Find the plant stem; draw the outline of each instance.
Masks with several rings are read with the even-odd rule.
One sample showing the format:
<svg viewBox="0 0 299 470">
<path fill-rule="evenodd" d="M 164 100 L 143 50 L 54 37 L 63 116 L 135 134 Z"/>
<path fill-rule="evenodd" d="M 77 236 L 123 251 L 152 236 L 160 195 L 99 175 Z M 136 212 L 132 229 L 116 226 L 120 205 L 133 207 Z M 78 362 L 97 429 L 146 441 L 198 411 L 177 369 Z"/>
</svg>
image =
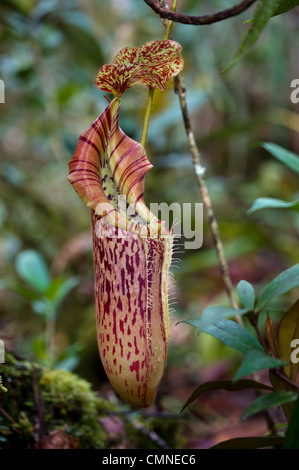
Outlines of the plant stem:
<svg viewBox="0 0 299 470">
<path fill-rule="evenodd" d="M 148 98 L 147 103 L 143 126 L 141 138 L 141 144 L 145 147 L 146 142 L 147 138 L 148 129 L 151 112 L 153 99 L 154 95 L 154 90 L 153 88 L 149 88 Z"/>
<path fill-rule="evenodd" d="M 278 368 L 277 369 L 273 369 L 273 374 L 277 376 L 286 383 L 293 387 L 293 389 L 297 392 L 299 392 L 299 388 L 297 384 L 295 383 L 290 379 Z"/>
<path fill-rule="evenodd" d="M 167 25 L 165 34 L 164 39 L 169 39 L 171 31 L 173 25 L 173 21 L 169 20 Z M 175 12 L 177 6 L 178 0 L 173 0 L 171 8 L 171 12 Z"/>
<path fill-rule="evenodd" d="M 153 88 L 149 88 L 147 103 L 144 119 L 142 132 L 141 139 L 141 144 L 145 147 L 146 143 L 149 124 L 151 113 L 154 95 L 155 90 Z M 164 40 L 170 39 L 169 38 L 170 34 L 173 22 L 173 21 L 169 20 L 167 25 L 166 27 L 166 31 L 164 36 Z M 174 12 L 176 8 L 178 0 L 173 0 L 171 8 L 171 11 Z"/>
<path fill-rule="evenodd" d="M 51 312 L 51 314 L 47 316 L 46 323 L 46 329 L 45 333 L 46 339 L 46 349 L 47 357 L 51 366 L 52 367 L 53 367 L 55 359 L 55 317 Z"/>
<path fill-rule="evenodd" d="M 233 308 L 237 309 L 238 307 L 237 303 L 234 297 L 234 293 L 233 286 L 229 272 L 220 235 L 217 221 L 215 217 L 213 208 L 204 177 L 205 169 L 201 164 L 200 157 L 200 153 L 195 140 L 186 99 L 186 89 L 182 84 L 180 77 L 178 75 L 175 79 L 175 90 L 179 97 L 180 104 L 186 133 L 188 139 L 189 147 L 193 162 L 195 172 L 202 199 L 207 212 L 209 224 L 218 259 L 220 270 L 228 297 Z M 241 317 L 238 316 L 237 320 L 241 325 L 242 323 Z"/>
</svg>

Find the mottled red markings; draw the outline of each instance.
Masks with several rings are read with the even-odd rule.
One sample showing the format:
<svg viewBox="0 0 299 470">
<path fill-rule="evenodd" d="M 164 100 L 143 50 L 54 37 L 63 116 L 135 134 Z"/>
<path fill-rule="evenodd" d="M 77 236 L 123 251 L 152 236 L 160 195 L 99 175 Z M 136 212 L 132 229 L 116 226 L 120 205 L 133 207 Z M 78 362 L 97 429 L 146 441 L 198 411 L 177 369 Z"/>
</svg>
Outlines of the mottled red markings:
<svg viewBox="0 0 299 470">
<path fill-rule="evenodd" d="M 118 341 L 117 331 L 116 322 L 116 311 L 114 308 L 113 313 L 113 333 L 115 337 L 115 342 L 117 345 Z"/>
<path fill-rule="evenodd" d="M 119 341 L 121 354 L 121 357 L 123 357 L 123 347 L 122 340 L 120 337 Z"/>
<path fill-rule="evenodd" d="M 125 238 L 109 239 L 94 237 L 95 268 L 96 276 L 96 293 L 98 322 L 99 348 L 106 372 L 117 392 L 126 400 L 126 382 L 130 384 L 128 391 L 131 403 L 140 403 L 135 406 L 141 406 L 149 401 L 149 393 L 154 390 L 157 371 L 162 368 L 164 361 L 163 351 L 155 346 L 160 343 L 153 342 L 158 329 L 160 338 L 164 337 L 162 304 L 160 300 L 161 294 L 157 288 L 161 285 L 161 268 L 164 252 L 162 240 L 147 240 L 147 251 L 148 255 L 145 259 L 144 242 L 137 238 L 129 237 Z M 156 364 L 156 358 L 153 354 L 161 353 L 161 366 Z M 150 324 L 148 318 L 155 320 L 155 325 Z M 131 283 L 132 276 L 135 281 L 133 287 Z M 154 310 L 150 307 L 154 301 Z M 94 216 L 94 224 L 98 218 Z M 154 379 L 151 378 L 151 370 L 153 374 Z M 131 396 L 130 389 L 134 390 Z M 116 286 L 121 286 L 119 291 Z M 159 315 L 162 321 L 160 325 Z M 105 266 L 111 268 L 106 270 Z M 151 300 L 148 300 L 148 293 Z M 115 255 L 117 260 L 115 265 Z"/>
<path fill-rule="evenodd" d="M 131 259 L 127 254 L 126 257 L 126 266 L 128 274 L 131 278 L 130 283 L 131 281 L 131 285 L 134 285 L 134 279 L 135 269 L 134 265 L 135 257 L 131 256 Z"/>
<path fill-rule="evenodd" d="M 137 346 L 137 343 L 136 336 L 134 336 L 134 341 L 135 351 L 135 355 L 138 355 L 139 354 L 139 350 Z"/>
<path fill-rule="evenodd" d="M 103 65 L 95 79 L 95 83 L 98 88 L 104 91 L 116 94 L 122 94 L 127 89 L 136 84 L 142 84 L 152 88 L 159 88 L 164 91 L 169 80 L 183 69 L 183 60 L 180 55 L 182 47 L 174 41 L 170 40 L 162 40 L 149 42 L 138 48 L 124 48 L 116 55 L 111 65 L 107 64 Z"/>
<path fill-rule="evenodd" d="M 136 379 L 138 383 L 139 381 L 139 371 L 140 365 L 139 360 L 135 361 L 134 361 L 130 367 L 130 371 L 132 372 L 135 371 L 136 373 Z"/>
<path fill-rule="evenodd" d="M 122 268 L 121 271 L 121 280 L 122 290 L 122 294 L 125 295 L 125 286 L 126 274 L 124 268 Z"/>
</svg>

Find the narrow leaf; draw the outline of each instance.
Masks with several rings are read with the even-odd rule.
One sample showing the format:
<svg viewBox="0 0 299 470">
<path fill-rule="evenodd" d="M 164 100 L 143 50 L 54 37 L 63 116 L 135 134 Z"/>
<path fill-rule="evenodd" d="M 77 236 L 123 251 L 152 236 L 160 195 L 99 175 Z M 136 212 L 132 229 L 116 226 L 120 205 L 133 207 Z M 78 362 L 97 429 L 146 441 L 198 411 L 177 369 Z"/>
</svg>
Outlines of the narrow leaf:
<svg viewBox="0 0 299 470">
<path fill-rule="evenodd" d="M 291 290 L 299 285 L 299 263 L 281 273 L 268 284 L 263 291 L 259 299 L 257 306 L 259 310 L 267 304 L 268 304 L 275 298 Z"/>
<path fill-rule="evenodd" d="M 200 330 L 205 332 L 218 339 L 229 346 L 244 354 L 246 354 L 252 350 L 257 350 L 264 351 L 261 345 L 256 338 L 243 327 L 231 320 L 223 319 L 213 324 L 213 323 L 210 324 L 200 319 L 194 320 L 188 320 L 184 321 L 184 322 L 194 326 Z"/>
<path fill-rule="evenodd" d="M 16 293 L 17 294 L 23 297 L 29 301 L 31 301 L 39 299 L 39 294 L 29 288 L 26 287 L 20 284 L 16 283 L 12 281 L 3 280 L 0 284 L 0 289 L 6 289 Z"/>
<path fill-rule="evenodd" d="M 299 211 L 299 200 L 292 201 L 290 202 L 274 198 L 268 198 L 264 197 L 266 198 L 259 198 L 255 200 L 252 206 L 247 212 L 249 215 L 259 210 L 266 209 L 290 209 L 295 211 Z"/>
<path fill-rule="evenodd" d="M 284 13 L 292 9 L 298 5 L 299 5 L 299 1 L 297 0 L 280 0 L 277 10 L 275 11 L 273 16 L 279 15 Z"/>
<path fill-rule="evenodd" d="M 262 147 L 267 150 L 270 154 L 283 163 L 291 169 L 297 173 L 299 173 L 299 156 L 274 143 L 273 143 L 266 142 L 262 144 Z"/>
<path fill-rule="evenodd" d="M 48 287 L 50 283 L 50 278 L 47 266 L 44 260 L 40 254 L 36 251 L 32 250 L 25 250 L 17 255 L 16 260 L 16 269 L 20 277 L 41 293 L 44 293 Z"/>
<path fill-rule="evenodd" d="M 253 310 L 254 309 L 255 297 L 255 292 L 253 286 L 245 280 L 241 280 L 243 281 L 240 281 L 237 287 L 237 291 L 240 299 L 244 307 L 249 310 Z"/>
<path fill-rule="evenodd" d="M 221 442 L 215 445 L 210 449 L 255 449 L 271 447 L 282 447 L 285 438 L 279 437 L 243 437 L 241 438 L 236 438 Z"/>
<path fill-rule="evenodd" d="M 286 362 L 290 362 L 290 364 L 284 367 L 284 371 L 287 376 L 295 383 L 297 375 L 299 368 L 299 363 L 293 363 L 290 359 L 293 348 L 291 346 L 292 340 L 299 338 L 299 301 L 298 299 L 286 314 L 285 314 L 280 323 L 278 337 L 279 335 L 279 343 L 281 354 L 281 359 L 285 360 Z"/>
<path fill-rule="evenodd" d="M 236 381 L 243 377 L 252 373 L 253 372 L 258 371 L 264 369 L 270 369 L 283 366 L 286 362 L 268 355 L 262 350 L 255 349 L 249 352 L 244 359 L 242 363 L 233 380 Z"/>
<path fill-rule="evenodd" d="M 262 395 L 253 401 L 247 408 L 241 418 L 242 421 L 254 414 L 269 408 L 272 407 L 295 401 L 298 397 L 297 393 L 289 391 L 281 391 Z"/>
<path fill-rule="evenodd" d="M 253 380 L 242 380 L 235 382 L 235 383 L 229 380 L 225 380 L 223 381 L 213 381 L 205 383 L 196 388 L 184 405 L 181 412 L 195 400 L 201 396 L 204 393 L 211 390 L 222 389 L 228 391 L 238 391 L 246 389 L 264 390 L 273 391 L 272 387 L 270 387 L 264 384 L 257 382 Z"/>
<path fill-rule="evenodd" d="M 225 73 L 235 65 L 248 53 L 250 49 L 255 43 L 263 30 L 272 16 L 279 6 L 280 2 L 279 0 L 259 0 L 256 7 L 252 21 L 234 57 L 229 63 L 222 71 L 222 73 Z"/>
<path fill-rule="evenodd" d="M 274 373 L 274 370 L 270 370 L 269 373 L 269 377 L 274 390 L 276 392 L 283 390 L 294 392 L 295 391 L 295 387 L 294 387 L 290 384 L 286 382 L 278 375 Z M 287 421 L 290 421 L 292 415 L 294 404 L 290 402 L 288 403 L 282 404 L 282 407 Z"/>
<path fill-rule="evenodd" d="M 235 309 L 231 307 L 224 306 L 218 305 L 213 305 L 206 307 L 202 312 L 202 313 L 200 317 L 201 322 L 212 323 L 218 322 L 220 320 L 226 318 L 235 317 L 238 315 L 243 315 L 249 312 L 248 311 L 247 309 Z"/>
<path fill-rule="evenodd" d="M 284 449 L 299 449 L 299 398 L 295 403 L 292 416 L 287 429 L 285 441 L 284 445 Z"/>
</svg>

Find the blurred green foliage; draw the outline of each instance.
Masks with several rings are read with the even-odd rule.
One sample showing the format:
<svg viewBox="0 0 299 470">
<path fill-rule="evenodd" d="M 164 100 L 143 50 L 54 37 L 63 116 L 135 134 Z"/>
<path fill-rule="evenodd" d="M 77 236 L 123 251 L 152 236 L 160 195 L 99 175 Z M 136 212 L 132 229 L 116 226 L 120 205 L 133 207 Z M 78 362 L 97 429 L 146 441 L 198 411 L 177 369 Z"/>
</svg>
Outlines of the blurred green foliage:
<svg viewBox="0 0 299 470">
<path fill-rule="evenodd" d="M 106 102 L 93 82 L 101 65 L 111 62 L 115 54 L 125 46 L 135 47 L 163 37 L 163 28 L 159 19 L 141 0 L 3 0 L 0 7 L 0 77 L 5 83 L 5 104 L 0 104 L 0 278 L 11 284 L 19 283 L 19 275 L 28 282 L 18 260 L 18 253 L 27 249 L 39 252 L 50 273 L 41 272 L 37 281 L 49 289 L 48 280 L 81 278 L 79 284 L 64 300 L 56 323 L 55 344 L 61 354 L 78 341 L 84 346 L 77 372 L 97 385 L 104 386 L 106 379 L 97 354 L 93 289 L 93 270 L 89 213 L 66 180 L 68 165 L 80 133 L 104 110 Z M 235 287 L 242 278 L 253 284 L 258 294 L 267 283 L 282 271 L 298 261 L 299 250 L 298 241 L 299 217 L 298 212 L 269 209 L 250 215 L 246 212 L 259 196 L 291 201 L 298 188 L 298 176 L 271 156 L 255 142 L 272 142 L 299 155 L 299 132 L 298 106 L 290 101 L 290 82 L 299 76 L 298 59 L 299 38 L 297 33 L 298 7 L 285 14 L 272 18 L 253 49 L 225 76 L 219 72 L 231 59 L 248 27 L 244 22 L 251 19 L 251 11 L 212 26 L 194 27 L 174 25 L 171 37 L 182 44 L 185 67 L 182 75 L 193 120 L 195 135 L 202 152 L 202 160 L 207 169 L 206 176 Z M 167 371 L 164 381 L 165 399 L 157 397 L 167 409 L 177 408 L 177 397 L 166 387 L 173 370 L 186 370 L 191 381 L 212 364 L 235 353 L 214 338 L 194 335 L 182 325 L 173 325 L 180 319 L 195 316 L 211 303 L 228 304 L 219 272 L 211 235 L 205 220 L 203 248 L 182 253 L 182 261 L 175 273 L 177 312 L 172 322 Z M 156 93 L 148 140 L 148 156 L 154 167 L 146 177 L 146 202 L 200 202 L 177 98 L 170 87 L 164 94 Z M 44 317 L 33 312 L 32 305 L 8 289 L 1 289 L 0 331 L 7 347 L 30 359 L 35 355 L 31 344 L 44 330 Z M 122 129 L 136 140 L 140 139 L 147 90 L 136 86 L 124 95 L 120 121 Z M 181 0 L 179 11 L 197 15 L 225 8 L 228 4 L 223 0 L 203 1 Z M 292 291 L 280 301 L 286 309 L 294 302 L 296 293 Z"/>
</svg>

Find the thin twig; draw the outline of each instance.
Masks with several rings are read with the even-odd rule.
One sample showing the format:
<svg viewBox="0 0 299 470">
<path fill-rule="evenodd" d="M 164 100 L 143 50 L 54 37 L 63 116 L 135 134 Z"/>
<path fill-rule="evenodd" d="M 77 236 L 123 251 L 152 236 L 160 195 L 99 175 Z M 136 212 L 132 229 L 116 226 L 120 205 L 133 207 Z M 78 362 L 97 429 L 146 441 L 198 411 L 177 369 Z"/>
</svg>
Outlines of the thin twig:
<svg viewBox="0 0 299 470">
<path fill-rule="evenodd" d="M 178 94 L 185 128 L 195 171 L 198 184 L 202 198 L 202 200 L 207 212 L 209 225 L 210 227 L 217 255 L 220 269 L 225 288 L 231 304 L 236 310 L 238 307 L 237 303 L 234 297 L 234 293 L 233 286 L 229 272 L 227 262 L 225 256 L 223 247 L 219 232 L 217 220 L 216 220 L 204 177 L 205 169 L 201 164 L 200 157 L 200 153 L 195 140 L 186 99 L 186 89 L 182 84 L 180 77 L 176 75 L 175 80 L 175 92 Z M 238 323 L 242 322 L 240 318 L 238 318 Z"/>
<path fill-rule="evenodd" d="M 0 410 L 1 413 L 12 423 L 14 431 L 18 433 L 18 434 L 22 434 L 21 431 L 14 426 L 15 425 L 17 424 L 15 420 L 1 407 Z"/>
<path fill-rule="evenodd" d="M 197 16 L 186 15 L 171 11 L 167 8 L 163 7 L 158 0 L 144 0 L 147 5 L 162 18 L 168 19 L 174 22 L 192 25 L 207 25 L 227 19 L 237 15 L 249 8 L 256 0 L 244 0 L 239 4 L 227 9 L 209 15 Z"/>
<path fill-rule="evenodd" d="M 299 392 L 299 388 L 297 384 L 295 383 L 285 375 L 281 369 L 277 368 L 275 369 L 273 369 L 273 374 L 280 378 L 282 380 L 293 388 L 295 392 Z"/>
<path fill-rule="evenodd" d="M 32 364 L 32 372 L 33 388 L 33 392 L 34 400 L 37 411 L 36 423 L 35 428 L 34 436 L 36 441 L 39 441 L 40 438 L 43 433 L 43 399 L 42 395 L 39 395 L 37 376 L 36 369 L 33 363 Z"/>
<path fill-rule="evenodd" d="M 160 448 L 165 449 L 171 449 L 164 439 L 155 432 L 151 430 L 148 429 L 135 419 L 135 420 L 130 421 L 130 423 L 135 429 L 143 434 L 157 444 Z"/>
</svg>

